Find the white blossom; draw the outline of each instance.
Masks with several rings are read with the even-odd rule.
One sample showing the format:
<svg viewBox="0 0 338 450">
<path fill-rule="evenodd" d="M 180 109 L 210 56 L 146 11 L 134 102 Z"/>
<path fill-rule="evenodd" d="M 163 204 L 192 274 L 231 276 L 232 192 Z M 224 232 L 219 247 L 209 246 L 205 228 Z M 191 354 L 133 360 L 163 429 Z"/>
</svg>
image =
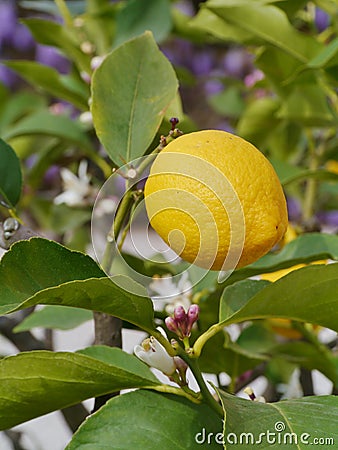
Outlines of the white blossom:
<svg viewBox="0 0 338 450">
<path fill-rule="evenodd" d="M 134 352 L 137 357 L 144 362 L 149 366 L 157 369 L 161 371 L 165 374 L 169 376 L 175 372 L 176 368 L 174 358 L 170 356 L 160 342 L 156 340 L 157 339 L 152 336 L 143 341 L 142 345 L 136 345 L 134 348 Z"/>
<path fill-rule="evenodd" d="M 88 205 L 88 197 L 92 197 L 96 195 L 96 191 L 90 183 L 91 178 L 87 171 L 88 164 L 86 160 L 82 160 L 79 165 L 78 171 L 78 175 L 76 175 L 67 168 L 62 168 L 60 171 L 62 182 L 63 192 L 56 197 L 55 196 L 54 203 L 57 205 L 64 203 L 71 207 L 76 206 L 84 206 Z"/>
<path fill-rule="evenodd" d="M 172 275 L 168 274 L 161 277 L 153 277 L 153 279 L 149 286 L 154 295 L 151 295 L 155 311 L 161 311 L 164 309 L 169 314 L 173 314 L 174 310 L 177 306 L 183 306 L 184 310 L 188 310 L 191 304 L 192 290 L 192 285 L 189 279 L 187 272 L 184 272 L 176 285 L 174 282 Z"/>
</svg>

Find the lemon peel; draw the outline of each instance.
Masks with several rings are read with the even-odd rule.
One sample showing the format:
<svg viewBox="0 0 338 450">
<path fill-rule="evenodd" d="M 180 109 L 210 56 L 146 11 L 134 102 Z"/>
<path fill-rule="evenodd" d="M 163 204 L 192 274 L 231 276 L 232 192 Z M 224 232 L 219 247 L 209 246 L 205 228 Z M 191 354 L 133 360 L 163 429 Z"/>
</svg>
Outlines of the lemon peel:
<svg viewBox="0 0 338 450">
<path fill-rule="evenodd" d="M 281 240 L 287 228 L 288 223 L 286 201 L 280 182 L 271 164 L 261 152 L 249 142 L 233 134 L 217 130 L 203 130 L 181 136 L 168 144 L 155 159 L 145 186 L 145 205 L 151 225 L 168 245 L 183 259 L 206 269 L 221 270 L 244 266 L 253 262 L 265 254 Z"/>
</svg>

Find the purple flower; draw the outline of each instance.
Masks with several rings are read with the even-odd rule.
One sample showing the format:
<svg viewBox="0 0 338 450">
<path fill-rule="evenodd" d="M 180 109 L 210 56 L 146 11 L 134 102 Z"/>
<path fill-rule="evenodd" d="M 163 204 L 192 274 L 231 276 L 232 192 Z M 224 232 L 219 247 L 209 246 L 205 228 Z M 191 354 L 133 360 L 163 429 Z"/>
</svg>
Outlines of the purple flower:
<svg viewBox="0 0 338 450">
<path fill-rule="evenodd" d="M 249 71 L 252 66 L 251 56 L 241 49 L 239 48 L 233 48 L 229 49 L 223 59 L 223 66 L 227 75 L 237 78 L 243 78 Z"/>
<path fill-rule="evenodd" d="M 5 66 L 0 63 L 0 82 L 9 88 L 13 88 L 18 81 L 19 79 L 18 75 L 12 70 L 9 68 Z"/>
<path fill-rule="evenodd" d="M 215 126 L 215 129 L 225 131 L 230 133 L 234 133 L 234 129 L 228 121 L 224 120 L 220 122 Z"/>
<path fill-rule="evenodd" d="M 13 1 L 0 1 L 0 16 L 1 20 L 0 33 L 0 48 L 4 45 L 11 45 L 13 37 L 14 37 L 16 28 L 17 16 L 15 2 Z"/>
<path fill-rule="evenodd" d="M 15 28 L 15 31 L 12 38 L 12 44 L 15 49 L 19 51 L 26 52 L 34 48 L 35 42 L 32 35 L 27 27 L 26 27 L 22 24 L 18 23 Z"/>
<path fill-rule="evenodd" d="M 224 90 L 224 86 L 222 82 L 220 80 L 216 79 L 210 79 L 206 81 L 204 85 L 204 90 L 206 95 L 209 96 L 215 95 L 220 93 Z"/>
<path fill-rule="evenodd" d="M 204 76 L 209 75 L 213 67 L 214 62 L 213 59 L 211 52 L 207 50 L 203 50 L 192 55 L 191 62 L 191 69 L 194 74 L 198 76 Z"/>
<path fill-rule="evenodd" d="M 316 7 L 315 10 L 315 15 L 314 22 L 318 32 L 321 32 L 325 30 L 329 25 L 330 21 L 330 17 L 328 13 L 321 9 Z"/>
<path fill-rule="evenodd" d="M 296 199 L 292 197 L 288 197 L 287 200 L 287 205 L 289 220 L 293 222 L 296 222 L 300 220 L 302 212 L 300 202 Z"/>
<path fill-rule="evenodd" d="M 193 45 L 189 42 L 183 39 L 176 39 L 172 43 L 165 46 L 161 48 L 161 49 L 165 56 L 169 59 L 172 64 L 180 66 L 189 67 L 189 63 L 191 59 L 191 55 L 193 50 Z"/>
<path fill-rule="evenodd" d="M 332 210 L 328 211 L 323 211 L 318 213 L 317 216 L 317 217 L 320 221 L 322 223 L 331 227 L 338 227 L 338 210 Z"/>
<path fill-rule="evenodd" d="M 54 47 L 42 45 L 38 44 L 36 48 L 36 60 L 42 64 L 49 66 L 58 70 L 60 73 L 65 74 L 69 72 L 70 68 L 70 61 L 58 52 Z"/>
</svg>

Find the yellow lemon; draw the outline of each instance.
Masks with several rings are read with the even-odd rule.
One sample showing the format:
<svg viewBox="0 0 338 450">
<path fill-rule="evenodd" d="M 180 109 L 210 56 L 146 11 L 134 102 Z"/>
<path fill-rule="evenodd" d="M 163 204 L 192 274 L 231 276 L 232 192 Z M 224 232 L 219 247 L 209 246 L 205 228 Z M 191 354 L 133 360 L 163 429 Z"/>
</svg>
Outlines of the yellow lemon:
<svg viewBox="0 0 338 450">
<path fill-rule="evenodd" d="M 288 225 L 286 202 L 279 180 L 272 166 L 262 153 L 250 143 L 239 137 L 223 131 L 213 130 L 205 130 L 184 135 L 169 143 L 155 159 L 145 186 L 145 205 L 151 225 L 168 245 L 183 259 L 204 268 L 216 270 L 226 270 L 250 264 L 265 254 L 283 237 Z"/>
</svg>

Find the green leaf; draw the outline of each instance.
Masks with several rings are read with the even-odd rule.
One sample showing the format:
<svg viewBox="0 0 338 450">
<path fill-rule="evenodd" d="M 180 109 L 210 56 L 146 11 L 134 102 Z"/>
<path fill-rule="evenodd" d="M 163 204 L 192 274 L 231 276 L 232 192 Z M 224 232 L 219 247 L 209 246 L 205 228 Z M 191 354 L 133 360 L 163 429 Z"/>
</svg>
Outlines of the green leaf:
<svg viewBox="0 0 338 450">
<path fill-rule="evenodd" d="M 328 65 L 333 58 L 337 55 L 338 51 L 338 37 L 334 39 L 321 51 L 311 60 L 308 62 L 307 66 L 311 68 L 322 68 Z"/>
<path fill-rule="evenodd" d="M 298 341 L 290 342 L 279 344 L 270 349 L 272 355 L 275 355 L 282 359 L 290 362 L 299 364 L 301 366 L 310 370 L 316 369 L 323 373 L 327 377 L 337 386 L 338 380 L 338 369 L 335 365 L 334 357 L 328 350 L 326 354 L 309 343 Z"/>
<path fill-rule="evenodd" d="M 246 305 L 247 302 L 259 292 L 270 284 L 270 282 L 265 280 L 256 280 L 246 279 L 225 288 L 222 295 L 220 305 L 220 310 L 219 314 L 222 321 L 230 317 L 236 312 Z"/>
<path fill-rule="evenodd" d="M 20 6 L 34 11 L 38 11 L 56 16 L 60 15 L 60 12 L 56 4 L 53 0 L 38 0 L 40 1 L 32 0 L 20 0 Z M 83 14 L 85 12 L 85 8 L 84 1 L 74 0 L 67 0 L 67 8 L 75 15 Z"/>
<path fill-rule="evenodd" d="M 338 236 L 330 234 L 320 233 L 308 233 L 301 235 L 286 245 L 278 253 L 271 253 L 266 255 L 248 267 L 260 270 L 262 274 L 267 268 L 269 272 L 289 267 L 296 264 L 303 263 L 308 263 L 317 260 L 322 260 L 328 258 L 338 261 Z"/>
<path fill-rule="evenodd" d="M 255 60 L 255 64 L 259 69 L 263 71 L 267 79 L 271 84 L 276 93 L 283 97 L 289 93 L 291 80 L 298 83 L 305 81 L 304 79 L 309 78 L 313 81 L 314 79 L 313 72 L 307 71 L 305 74 L 303 71 L 304 65 L 287 53 L 276 47 L 268 45 L 259 51 Z"/>
<path fill-rule="evenodd" d="M 3 358 L 0 362 L 0 429 L 6 429 L 41 415 L 76 404 L 88 398 L 94 397 L 128 388 L 145 387 L 151 387 L 160 384 L 149 369 L 132 355 L 121 355 L 122 350 L 116 348 L 111 351 L 110 363 L 104 362 L 97 358 L 83 354 L 63 352 L 33 351 Z"/>
<path fill-rule="evenodd" d="M 39 327 L 53 329 L 67 330 L 72 329 L 93 318 L 92 312 L 78 308 L 55 306 L 51 305 L 49 306 L 45 306 L 42 310 L 35 311 L 28 316 L 18 325 L 14 328 L 13 332 L 20 332 L 33 329 L 31 328 Z"/>
<path fill-rule="evenodd" d="M 81 89 L 77 87 L 74 89 L 69 82 L 69 77 L 65 75 L 61 75 L 53 68 L 31 61 L 2 61 L 2 63 L 19 73 L 24 79 L 35 86 L 44 90 L 51 95 L 68 101 L 77 107 L 82 110 L 88 110 L 88 99 L 89 95 L 82 94 L 82 83 L 81 85 Z"/>
<path fill-rule="evenodd" d="M 113 442 L 115 449 L 126 450 L 132 448 L 152 450 L 164 449 L 191 450 L 199 448 L 198 439 L 204 437 L 200 434 L 205 428 L 214 436 L 207 448 L 212 449 L 221 449 L 222 425 L 221 419 L 206 405 L 197 405 L 177 396 L 160 394 L 149 391 L 138 390 L 112 399 L 96 413 L 82 424 L 67 447 L 66 450 L 101 450 L 110 448 Z M 218 441 L 214 440 L 218 432 Z"/>
<path fill-rule="evenodd" d="M 241 43 L 252 42 L 254 40 L 254 36 L 248 31 L 235 26 L 231 24 L 226 22 L 216 14 L 209 9 L 201 7 L 196 15 L 188 23 L 188 29 L 196 30 L 200 33 L 202 32 L 206 32 L 210 34 L 216 38 L 225 41 L 233 41 Z M 255 43 L 259 43 L 258 39 Z"/>
<path fill-rule="evenodd" d="M 177 89 L 177 80 L 173 68 L 169 62 L 159 50 L 151 34 L 147 32 L 141 36 L 125 43 L 108 55 L 101 65 L 94 73 L 92 85 L 92 110 L 94 125 L 98 136 L 112 160 L 119 165 L 124 158 L 127 162 L 143 155 L 152 141 L 160 125 L 166 109 L 175 97 Z"/>
<path fill-rule="evenodd" d="M 147 0 L 147 2 L 143 2 L 139 0 L 130 0 L 118 11 L 116 18 L 116 33 L 114 45 L 117 46 L 130 39 L 138 36 L 148 30 L 152 32 L 156 41 L 159 42 L 163 41 L 168 35 L 172 26 L 171 22 L 170 3 L 168 0 Z"/>
<path fill-rule="evenodd" d="M 21 20 L 28 27 L 36 41 L 44 45 L 53 46 L 62 50 L 66 56 L 68 56 L 71 60 L 76 62 L 80 70 L 90 73 L 90 56 L 82 52 L 79 44 L 76 38 L 69 30 L 69 29 L 55 22 L 48 20 L 33 18 Z"/>
<path fill-rule="evenodd" d="M 285 13 L 275 6 L 250 1 L 244 2 L 237 2 L 231 1 L 225 4 L 223 0 L 209 0 L 206 5 L 209 9 L 228 23 L 257 37 L 266 43 L 281 49 L 299 61 L 305 63 L 321 50 L 322 46 L 313 38 L 297 31 L 289 22 Z"/>
<path fill-rule="evenodd" d="M 223 391 L 218 390 L 226 414 L 225 435 L 225 444 L 230 447 L 252 450 L 256 445 L 265 450 L 280 446 L 286 449 L 308 449 L 310 445 L 315 443 L 315 439 L 332 439 L 326 442 L 326 448 L 330 448 L 338 438 L 337 428 L 338 414 L 338 404 L 337 397 L 331 396 L 306 397 L 301 399 L 289 400 L 266 404 L 243 399 L 231 395 Z"/>
<path fill-rule="evenodd" d="M 267 286 L 251 297 L 244 306 L 228 317 L 229 308 L 222 303 L 227 301 L 226 289 L 222 296 L 219 322 L 225 325 L 254 319 L 278 317 L 317 324 L 338 331 L 338 300 L 337 293 L 338 271 L 338 264 L 331 264 L 327 265 L 312 265 L 294 271 Z M 243 287 L 246 288 L 245 282 L 241 281 L 232 286 L 232 289 L 237 289 L 237 295 L 240 299 Z"/>
<path fill-rule="evenodd" d="M 338 182 L 338 174 L 328 171 L 324 169 L 310 170 L 302 170 L 300 171 L 296 174 L 288 176 L 281 180 L 282 184 L 286 186 L 294 182 L 298 182 L 307 179 L 311 178 L 316 179 L 322 181 L 333 181 Z"/>
<path fill-rule="evenodd" d="M 136 357 L 127 353 L 116 347 L 112 347 L 101 345 L 96 345 L 77 351 L 76 353 L 88 356 L 95 359 L 107 364 L 127 369 L 133 373 L 158 385 L 158 380 L 155 376 L 150 370 L 148 366 Z"/>
<path fill-rule="evenodd" d="M 15 308 L 25 300 L 41 290 L 74 280 L 82 280 L 90 278 L 100 278 L 106 276 L 94 260 L 82 253 L 70 251 L 61 245 L 55 242 L 40 238 L 32 238 L 32 239 L 15 243 L 11 248 L 3 257 L 0 262 L 0 313 L 6 313 Z"/>
<path fill-rule="evenodd" d="M 239 89 L 235 87 L 229 87 L 224 91 L 219 94 L 214 95 L 209 98 L 210 105 L 220 114 L 232 118 L 238 119 L 243 112 L 245 105 L 241 93 Z"/>
<path fill-rule="evenodd" d="M 309 263 L 313 261 L 326 259 L 329 258 L 334 260 L 338 260 L 338 236 L 322 233 L 307 233 L 297 237 L 296 239 L 290 242 L 278 252 L 267 254 L 254 263 L 241 269 L 235 271 L 222 286 L 224 286 L 233 282 L 264 273 L 268 273 L 283 269 L 302 263 Z"/>
<path fill-rule="evenodd" d="M 260 354 L 256 351 L 249 351 L 235 343 L 229 344 L 229 338 L 225 337 L 224 333 L 218 333 L 217 335 L 212 337 L 206 344 L 199 359 L 199 366 L 202 371 L 206 373 L 213 373 L 217 374 L 224 373 L 228 374 L 232 378 L 236 378 L 241 374 L 256 367 L 260 363 L 268 358 L 264 355 Z"/>
<path fill-rule="evenodd" d="M 89 140 L 82 126 L 77 122 L 67 116 L 50 114 L 47 110 L 41 110 L 25 117 L 9 128 L 7 130 L 4 135 L 6 139 L 12 139 L 19 136 L 32 135 L 43 135 L 54 136 L 88 149 L 92 148 Z"/>
<path fill-rule="evenodd" d="M 112 315 L 135 325 L 141 328 L 151 334 L 155 330 L 153 306 L 152 301 L 147 297 L 145 292 L 141 295 L 137 295 L 129 292 L 127 288 L 134 284 L 133 280 L 127 277 L 120 276 L 108 278 L 96 278 L 67 282 L 61 285 L 40 290 L 34 295 L 15 305 L 11 304 L 9 309 L 7 305 L 0 309 L 5 309 L 5 312 L 9 312 L 14 309 L 21 309 L 40 304 L 60 305 L 76 307 L 101 312 Z M 118 285 L 113 281 L 118 279 Z M 124 286 L 120 287 L 123 281 Z"/>
<path fill-rule="evenodd" d="M 16 205 L 20 198 L 21 193 L 22 181 L 20 162 L 14 150 L 7 143 L 0 139 L 0 200 L 4 201 L 8 207 L 12 208 Z"/>
<path fill-rule="evenodd" d="M 22 241 L 14 244 L 1 260 L 0 265 L 0 313 L 5 314 L 15 310 L 39 304 L 68 306 L 103 312 L 118 317 L 144 329 L 151 333 L 155 330 L 153 307 L 152 302 L 147 296 L 145 289 L 128 277 L 118 276 L 106 278 L 105 274 L 90 257 L 78 252 L 73 252 L 54 242 L 39 238 L 33 238 L 28 241 Z M 137 295 L 129 292 L 129 288 L 140 293 Z"/>
<path fill-rule="evenodd" d="M 274 98 L 265 97 L 256 100 L 247 106 L 240 119 L 237 126 L 237 130 L 238 134 L 259 147 L 265 142 L 267 138 L 277 126 L 280 122 L 280 119 L 276 117 L 276 113 L 280 105 L 280 101 Z"/>
<path fill-rule="evenodd" d="M 17 121 L 27 114 L 31 113 L 40 109 L 47 106 L 46 104 L 46 100 L 43 96 L 30 92 L 23 91 L 11 96 L 9 100 L 6 101 L 2 100 L 3 101 L 0 117 L 0 132 L 3 136 L 7 129 L 12 123 Z"/>
<path fill-rule="evenodd" d="M 291 92 L 289 96 L 285 99 L 276 115 L 278 118 L 301 123 L 302 125 L 315 126 L 331 126 L 337 122 L 337 121 L 328 103 L 327 96 L 325 92 L 319 87 L 318 84 L 297 84 Z"/>
</svg>

